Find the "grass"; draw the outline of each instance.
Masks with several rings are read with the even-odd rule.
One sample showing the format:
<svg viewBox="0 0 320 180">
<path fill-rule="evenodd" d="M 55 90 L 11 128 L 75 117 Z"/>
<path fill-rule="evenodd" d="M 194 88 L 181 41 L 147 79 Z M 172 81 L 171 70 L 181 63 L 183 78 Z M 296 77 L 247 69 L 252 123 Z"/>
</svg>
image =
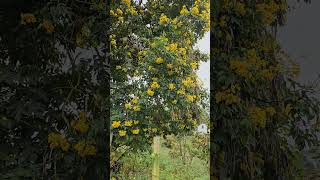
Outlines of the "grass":
<svg viewBox="0 0 320 180">
<path fill-rule="evenodd" d="M 161 138 L 160 159 L 160 180 L 209 180 L 209 165 L 207 162 L 208 158 L 196 156 L 192 152 L 198 151 L 202 152 L 200 147 L 192 143 L 192 136 L 189 136 L 184 139 L 186 141 L 179 140 L 176 138 L 171 138 L 170 142 L 171 146 L 168 147 L 168 141 Z M 151 152 L 145 151 L 140 152 L 127 154 L 121 161 L 122 166 L 121 167 L 116 174 L 117 179 L 136 180 L 151 180 L 152 166 L 152 159 Z M 203 146 L 204 149 L 209 147 Z"/>
</svg>

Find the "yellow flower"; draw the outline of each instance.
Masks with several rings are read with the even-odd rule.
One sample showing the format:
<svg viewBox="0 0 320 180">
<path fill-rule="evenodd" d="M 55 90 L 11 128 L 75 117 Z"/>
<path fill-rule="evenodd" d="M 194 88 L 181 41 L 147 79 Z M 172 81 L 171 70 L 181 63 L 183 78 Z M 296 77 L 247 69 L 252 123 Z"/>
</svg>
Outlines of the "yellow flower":
<svg viewBox="0 0 320 180">
<path fill-rule="evenodd" d="M 175 84 L 171 83 L 168 84 L 168 89 L 170 90 L 174 90 L 175 88 Z"/>
<path fill-rule="evenodd" d="M 140 106 L 134 106 L 133 109 L 135 111 L 140 111 Z"/>
<path fill-rule="evenodd" d="M 245 78 L 246 79 L 251 79 L 252 77 L 252 75 L 250 71 L 248 70 L 247 65 L 245 62 L 237 60 L 231 60 L 230 63 L 230 69 L 234 71 L 239 75 Z"/>
<path fill-rule="evenodd" d="M 124 20 L 124 18 L 122 17 L 118 17 L 119 22 L 123 22 Z"/>
<path fill-rule="evenodd" d="M 129 120 L 131 121 L 125 121 L 125 124 L 124 125 L 128 127 L 131 127 L 133 122 L 134 121 Z"/>
<path fill-rule="evenodd" d="M 75 149 L 78 153 L 80 157 L 91 156 L 95 155 L 96 153 L 96 149 L 94 145 L 93 147 L 93 142 L 91 142 L 79 141 L 74 147 Z"/>
<path fill-rule="evenodd" d="M 119 121 L 113 121 L 112 126 L 114 128 L 118 128 L 121 124 L 121 122 Z"/>
<path fill-rule="evenodd" d="M 211 10 L 210 9 L 210 3 L 205 3 L 205 5 L 204 6 L 207 11 Z"/>
<path fill-rule="evenodd" d="M 181 15 L 185 15 L 189 14 L 189 12 L 185 5 L 184 5 L 181 10 L 180 13 Z"/>
<path fill-rule="evenodd" d="M 161 24 L 165 24 L 169 22 L 169 18 L 165 15 L 162 13 L 160 17 L 159 23 Z"/>
<path fill-rule="evenodd" d="M 132 5 L 131 4 L 131 0 L 122 0 L 122 2 L 123 2 L 128 6 Z"/>
<path fill-rule="evenodd" d="M 134 104 L 138 104 L 139 100 L 137 97 L 134 97 L 132 100 L 133 105 Z"/>
<path fill-rule="evenodd" d="M 30 13 L 27 13 L 23 14 L 22 12 L 21 17 L 21 24 L 25 25 L 31 23 L 35 23 L 37 21 L 35 16 L 34 15 Z"/>
<path fill-rule="evenodd" d="M 135 125 L 136 125 L 140 122 L 138 120 L 134 120 L 133 123 Z"/>
<path fill-rule="evenodd" d="M 160 86 L 155 80 L 151 85 L 152 90 L 153 89 L 160 88 Z"/>
<path fill-rule="evenodd" d="M 123 137 L 124 136 L 126 135 L 126 131 L 124 130 L 119 130 L 118 134 L 119 132 L 119 136 Z"/>
<path fill-rule="evenodd" d="M 85 133 L 87 132 L 89 128 L 89 124 L 86 122 L 86 118 L 84 117 L 80 114 L 80 117 L 78 121 L 73 121 L 71 122 L 71 126 L 77 131 L 81 133 Z"/>
<path fill-rule="evenodd" d="M 198 15 L 199 14 L 199 10 L 197 6 L 196 6 L 192 8 L 191 11 L 193 15 Z"/>
<path fill-rule="evenodd" d="M 50 21 L 46 20 L 44 20 L 41 25 L 47 32 L 48 33 L 52 33 L 54 31 L 54 27 Z"/>
<path fill-rule="evenodd" d="M 48 134 L 48 143 L 50 144 L 50 148 L 54 149 L 55 148 L 62 147 L 60 148 L 64 151 L 68 151 L 68 150 L 70 146 L 70 145 L 65 138 L 61 135 L 60 134 L 51 132 L 51 133 Z"/>
<path fill-rule="evenodd" d="M 186 55 L 186 49 L 184 48 L 179 48 L 179 52 L 183 55 Z"/>
<path fill-rule="evenodd" d="M 148 70 L 152 72 L 156 70 L 155 69 L 153 66 L 149 66 L 148 69 Z"/>
<path fill-rule="evenodd" d="M 233 92 L 230 92 L 233 90 L 229 89 L 228 90 L 217 92 L 215 96 L 216 102 L 216 103 L 225 102 L 227 105 L 235 103 L 239 103 L 241 99 L 239 98 L 241 97 L 239 97 L 234 94 L 234 92 L 235 94 L 235 89 L 233 94 Z"/>
<path fill-rule="evenodd" d="M 173 64 L 169 63 L 171 64 L 167 64 L 167 68 L 170 69 L 174 68 L 173 67 Z"/>
<path fill-rule="evenodd" d="M 60 146 L 63 151 L 68 151 L 70 147 L 70 145 L 67 141 L 66 139 L 63 139 L 61 142 Z"/>
<path fill-rule="evenodd" d="M 164 61 L 164 59 L 160 57 L 159 56 L 156 60 L 157 65 L 158 64 L 162 64 Z"/>
<path fill-rule="evenodd" d="M 193 70 L 197 69 L 198 65 L 198 63 L 194 61 L 195 62 L 191 62 L 190 65 Z"/>
<path fill-rule="evenodd" d="M 250 118 L 254 126 L 262 128 L 264 128 L 266 124 L 267 116 L 266 118 L 266 113 L 263 109 L 256 106 L 253 106 L 249 108 L 249 112 Z"/>
<path fill-rule="evenodd" d="M 122 16 L 123 12 L 121 9 L 117 8 L 117 12 L 120 16 L 121 14 Z"/>
<path fill-rule="evenodd" d="M 185 94 L 185 90 L 183 89 L 179 89 L 177 92 L 178 95 L 184 95 Z"/>
<path fill-rule="evenodd" d="M 140 130 L 138 129 L 134 129 L 133 131 L 132 129 L 132 133 L 136 135 L 139 134 Z"/>
<path fill-rule="evenodd" d="M 176 51 L 178 48 L 178 44 L 174 43 L 170 44 L 164 48 L 167 50 L 172 51 Z"/>
<path fill-rule="evenodd" d="M 130 103 L 125 103 L 125 109 L 131 109 L 132 107 Z"/>
<path fill-rule="evenodd" d="M 154 90 L 153 92 L 150 88 L 149 90 L 148 88 L 147 93 L 149 96 L 153 96 L 154 94 Z"/>
<path fill-rule="evenodd" d="M 194 102 L 194 101 L 196 97 L 195 95 L 187 95 L 186 98 L 188 102 Z"/>
<path fill-rule="evenodd" d="M 134 7 L 130 7 L 129 12 L 130 10 L 131 15 L 135 16 L 138 15 L 138 14 Z"/>
<path fill-rule="evenodd" d="M 186 79 L 182 80 L 182 84 L 186 87 L 190 87 L 195 85 L 195 83 L 192 79 L 191 77 L 187 77 Z"/>
<path fill-rule="evenodd" d="M 118 15 L 112 10 L 110 10 L 110 16 L 112 16 L 116 17 Z"/>
</svg>

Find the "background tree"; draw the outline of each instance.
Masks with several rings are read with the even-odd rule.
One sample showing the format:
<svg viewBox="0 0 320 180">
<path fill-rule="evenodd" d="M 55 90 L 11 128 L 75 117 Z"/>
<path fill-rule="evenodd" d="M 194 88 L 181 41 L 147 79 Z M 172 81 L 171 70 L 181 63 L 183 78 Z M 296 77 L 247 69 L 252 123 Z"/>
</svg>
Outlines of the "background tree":
<svg viewBox="0 0 320 180">
<path fill-rule="evenodd" d="M 1 90 L 0 109 L 0 131 L 1 135 L 0 166 L 0 179 L 90 179 L 103 179 L 107 178 L 108 165 L 107 152 L 108 142 L 106 125 L 108 114 L 108 94 L 110 74 L 108 61 L 106 56 L 108 39 L 106 35 L 108 18 L 107 1 L 53 1 L 1 1 L 1 27 L 0 42 L 1 50 L 0 65 L 0 84 Z"/>
<path fill-rule="evenodd" d="M 212 168 L 215 178 L 223 179 L 227 178 L 236 179 L 301 179 L 301 150 L 308 146 L 319 144 L 316 135 L 318 129 L 311 125 L 317 123 L 319 114 L 319 102 L 312 95 L 314 89 L 300 85 L 294 80 L 297 70 L 297 65 L 290 63 L 278 43 L 275 35 L 277 26 L 283 25 L 288 6 L 286 1 L 234 1 L 222 0 L 213 2 L 215 8 L 212 25 L 211 60 L 213 68 L 211 76 L 213 81 L 212 86 L 211 108 L 213 117 L 212 149 L 213 153 Z"/>
</svg>

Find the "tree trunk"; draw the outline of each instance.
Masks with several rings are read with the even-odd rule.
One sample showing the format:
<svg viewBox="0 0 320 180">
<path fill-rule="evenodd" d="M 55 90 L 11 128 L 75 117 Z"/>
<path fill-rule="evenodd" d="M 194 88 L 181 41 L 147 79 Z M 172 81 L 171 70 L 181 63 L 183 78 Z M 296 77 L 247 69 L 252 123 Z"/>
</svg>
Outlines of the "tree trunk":
<svg viewBox="0 0 320 180">
<path fill-rule="evenodd" d="M 153 162 L 152 179 L 153 180 L 159 180 L 160 174 L 160 164 L 159 160 L 160 150 L 160 136 L 157 136 L 153 138 L 153 151 L 154 157 Z"/>
</svg>

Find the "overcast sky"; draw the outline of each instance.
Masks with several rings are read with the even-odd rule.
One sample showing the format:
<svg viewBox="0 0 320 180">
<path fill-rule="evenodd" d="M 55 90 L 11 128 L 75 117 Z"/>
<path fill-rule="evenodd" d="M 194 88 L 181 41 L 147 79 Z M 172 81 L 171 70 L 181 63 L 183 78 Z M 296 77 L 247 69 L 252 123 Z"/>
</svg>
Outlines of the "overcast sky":
<svg viewBox="0 0 320 180">
<path fill-rule="evenodd" d="M 300 64 L 300 75 L 298 79 L 301 82 L 308 82 L 312 81 L 316 79 L 319 73 L 320 65 L 320 49 L 319 45 L 320 39 L 320 26 L 319 22 L 320 12 L 320 0 L 313 0 L 311 4 L 300 3 L 300 4 L 295 3 L 296 7 L 295 9 L 288 13 L 286 26 L 279 29 L 278 35 L 278 39 L 283 48 Z M 291 5 L 294 0 L 290 0 Z"/>
<path fill-rule="evenodd" d="M 200 64 L 200 65 L 199 69 L 197 73 L 199 77 L 203 83 L 204 87 L 205 87 L 209 93 L 210 88 L 210 61 L 208 60 L 207 62 Z M 197 48 L 202 52 L 207 53 L 209 56 L 210 52 L 210 34 L 211 33 L 207 32 L 204 37 L 204 38 L 199 41 L 196 45 L 196 49 Z"/>
</svg>

